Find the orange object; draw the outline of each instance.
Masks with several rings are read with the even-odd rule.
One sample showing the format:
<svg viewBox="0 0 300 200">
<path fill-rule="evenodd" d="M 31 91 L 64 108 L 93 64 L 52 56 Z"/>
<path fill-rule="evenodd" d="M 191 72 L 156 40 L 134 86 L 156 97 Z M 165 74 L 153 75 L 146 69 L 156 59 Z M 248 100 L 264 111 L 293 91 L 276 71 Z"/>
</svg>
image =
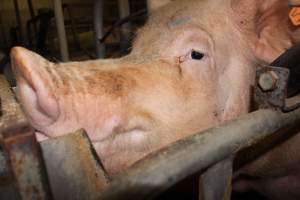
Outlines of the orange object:
<svg viewBox="0 0 300 200">
<path fill-rule="evenodd" d="M 293 25 L 298 26 L 300 25 L 300 6 L 296 6 L 298 7 L 293 7 L 290 12 L 289 15 L 289 17 L 291 21 L 293 24 Z"/>
</svg>

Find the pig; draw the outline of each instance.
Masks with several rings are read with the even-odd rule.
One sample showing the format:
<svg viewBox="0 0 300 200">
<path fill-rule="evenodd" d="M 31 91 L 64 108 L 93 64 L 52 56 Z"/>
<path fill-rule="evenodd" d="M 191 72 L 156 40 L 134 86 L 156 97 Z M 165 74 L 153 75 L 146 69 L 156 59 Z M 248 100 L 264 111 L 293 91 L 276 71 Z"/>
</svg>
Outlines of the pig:
<svg viewBox="0 0 300 200">
<path fill-rule="evenodd" d="M 37 132 L 38 140 L 58 137 L 81 128 L 86 130 L 105 169 L 111 175 L 118 174 L 149 154 L 188 136 L 236 118 L 250 111 L 251 88 L 254 82 L 256 68 L 269 63 L 299 40 L 299 30 L 291 24 L 288 17 L 290 8 L 288 0 L 173 0 L 151 7 L 151 15 L 146 25 L 138 31 L 130 54 L 122 58 L 63 63 L 53 63 L 38 55 L 21 47 L 14 47 L 11 52 L 12 65 L 18 83 L 17 96 L 28 119 Z M 257 178 L 249 180 L 240 180 L 234 184 L 235 190 L 242 191 L 253 189 L 273 199 L 300 199 L 299 157 L 296 152 L 300 141 L 297 137 L 282 144 L 243 168 L 238 172 Z M 271 168 L 275 162 L 278 168 Z M 277 171 L 272 174 L 270 170 Z"/>
<path fill-rule="evenodd" d="M 171 0 L 147 0 L 147 6 L 149 11 L 154 10 L 167 4 L 170 3 Z"/>
</svg>

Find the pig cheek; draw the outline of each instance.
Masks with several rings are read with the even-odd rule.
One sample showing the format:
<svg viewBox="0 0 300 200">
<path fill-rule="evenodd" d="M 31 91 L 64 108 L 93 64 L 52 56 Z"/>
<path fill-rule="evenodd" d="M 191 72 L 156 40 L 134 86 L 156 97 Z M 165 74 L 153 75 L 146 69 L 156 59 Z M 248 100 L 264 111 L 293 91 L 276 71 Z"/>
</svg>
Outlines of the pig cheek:
<svg viewBox="0 0 300 200">
<path fill-rule="evenodd" d="M 146 132 L 139 130 L 135 130 L 128 132 L 119 134 L 107 140 L 100 142 L 94 143 L 94 147 L 102 162 L 107 172 L 112 175 L 118 173 L 123 170 L 127 168 L 148 154 L 154 150 L 152 149 L 157 149 L 160 143 L 159 138 L 154 136 L 157 135 L 152 132 Z"/>
<path fill-rule="evenodd" d="M 248 112 L 250 104 L 251 86 L 254 82 L 255 75 L 255 71 L 254 67 L 244 67 L 247 66 L 253 66 L 251 63 L 247 64 L 249 62 L 243 61 L 238 61 L 231 63 L 231 67 L 229 67 L 221 78 L 219 84 L 219 88 L 223 91 L 222 96 L 218 96 L 219 100 L 223 106 L 223 113 L 221 118 L 223 122 L 234 119 L 239 116 Z"/>
<path fill-rule="evenodd" d="M 96 117 L 93 116 L 88 119 L 103 119 L 95 123 L 94 123 L 90 120 L 87 121 L 89 122 L 85 122 L 88 124 L 85 129 L 87 132 L 92 142 L 99 142 L 107 139 L 108 138 L 113 137 L 114 131 L 114 130 L 122 121 L 121 117 L 117 116 L 108 117 L 105 119 L 104 120 L 103 117 L 104 116 Z"/>
</svg>

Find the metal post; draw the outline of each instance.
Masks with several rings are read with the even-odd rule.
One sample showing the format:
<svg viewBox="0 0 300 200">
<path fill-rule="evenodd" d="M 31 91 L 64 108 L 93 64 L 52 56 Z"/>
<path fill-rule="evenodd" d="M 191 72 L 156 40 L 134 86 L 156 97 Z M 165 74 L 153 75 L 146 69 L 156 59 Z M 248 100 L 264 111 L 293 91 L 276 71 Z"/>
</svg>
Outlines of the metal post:
<svg viewBox="0 0 300 200">
<path fill-rule="evenodd" d="M 23 38 L 23 34 L 22 21 L 21 19 L 19 7 L 18 0 L 14 0 L 13 3 L 14 3 L 15 11 L 16 19 L 19 32 L 19 37 L 20 41 L 19 41 L 22 45 L 24 41 Z"/>
<path fill-rule="evenodd" d="M 32 0 L 27 0 L 28 7 L 30 12 L 31 19 L 34 19 L 35 18 L 35 14 L 32 2 Z M 37 26 L 35 22 L 33 22 L 33 25 L 34 35 L 37 36 Z"/>
<path fill-rule="evenodd" d="M 100 42 L 100 40 L 103 36 L 104 32 L 103 21 L 103 14 L 104 4 L 103 0 L 95 0 L 94 3 L 94 26 L 95 36 L 96 54 L 97 58 L 104 58 L 105 56 L 105 46 L 104 44 Z"/>
<path fill-rule="evenodd" d="M 36 17 L 35 16 L 34 8 L 33 7 L 32 0 L 27 0 L 28 5 L 31 17 L 32 18 Z"/>
<path fill-rule="evenodd" d="M 3 46 L 7 47 L 8 44 L 5 32 L 5 30 L 2 18 L 2 8 L 0 5 L 0 26 L 1 36 L 2 38 Z"/>
<path fill-rule="evenodd" d="M 120 38 L 121 38 L 120 45 L 122 53 L 126 53 L 127 52 L 129 47 L 129 43 L 130 37 L 131 27 L 130 23 L 125 23 L 127 24 L 122 25 L 121 29 Z M 126 17 L 130 15 L 130 11 L 129 0 L 118 0 L 119 14 L 121 19 Z"/>
<path fill-rule="evenodd" d="M 64 22 L 63 10 L 62 9 L 62 4 L 61 0 L 53 0 L 54 4 L 55 15 L 57 30 L 58 34 L 58 38 L 60 47 L 61 58 L 63 62 L 65 62 L 69 60 L 69 55 L 67 42 L 66 33 Z"/>
</svg>

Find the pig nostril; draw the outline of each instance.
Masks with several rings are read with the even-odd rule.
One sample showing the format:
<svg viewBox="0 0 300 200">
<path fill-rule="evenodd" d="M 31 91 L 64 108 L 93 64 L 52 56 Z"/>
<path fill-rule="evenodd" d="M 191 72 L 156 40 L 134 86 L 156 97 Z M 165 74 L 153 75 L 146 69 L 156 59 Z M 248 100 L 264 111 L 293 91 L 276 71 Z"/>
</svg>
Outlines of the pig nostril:
<svg viewBox="0 0 300 200">
<path fill-rule="evenodd" d="M 201 60 L 204 56 L 204 54 L 198 51 L 194 50 L 192 50 L 191 54 L 191 58 L 195 60 Z"/>
</svg>

